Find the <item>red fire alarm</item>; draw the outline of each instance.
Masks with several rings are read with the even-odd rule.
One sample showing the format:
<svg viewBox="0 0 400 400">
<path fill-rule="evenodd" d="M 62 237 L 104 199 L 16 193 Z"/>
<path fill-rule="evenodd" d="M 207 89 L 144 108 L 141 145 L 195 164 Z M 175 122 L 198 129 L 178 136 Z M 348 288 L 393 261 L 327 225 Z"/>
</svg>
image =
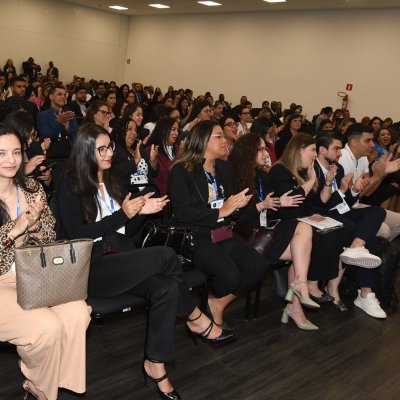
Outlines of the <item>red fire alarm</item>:
<svg viewBox="0 0 400 400">
<path fill-rule="evenodd" d="M 352 91 L 353 85 L 353 84 L 348 83 L 346 86 L 346 90 L 351 91 Z"/>
<path fill-rule="evenodd" d="M 127 60 L 127 64 L 130 64 L 130 61 L 132 60 L 128 59 Z"/>
</svg>

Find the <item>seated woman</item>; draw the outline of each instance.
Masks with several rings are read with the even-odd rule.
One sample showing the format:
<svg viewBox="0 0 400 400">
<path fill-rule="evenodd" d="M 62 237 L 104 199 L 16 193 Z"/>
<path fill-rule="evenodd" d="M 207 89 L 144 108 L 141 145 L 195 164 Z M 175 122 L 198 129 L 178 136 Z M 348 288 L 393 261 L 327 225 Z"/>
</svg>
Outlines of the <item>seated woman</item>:
<svg viewBox="0 0 400 400">
<path fill-rule="evenodd" d="M 86 115 L 83 120 L 83 124 L 88 123 L 93 123 L 103 127 L 105 129 L 111 134 L 112 129 L 109 124 L 110 120 L 109 118 L 113 114 L 109 110 L 108 106 L 106 102 L 101 100 L 95 100 L 88 108 L 86 111 Z"/>
<path fill-rule="evenodd" d="M 40 400 L 56 400 L 59 386 L 80 393 L 85 392 L 85 355 L 86 329 L 90 321 L 89 308 L 84 301 L 76 301 L 48 308 L 35 309 L 27 311 L 22 309 L 17 302 L 14 249 L 22 244 L 28 229 L 36 233 L 30 233 L 47 243 L 55 240 L 54 226 L 55 222 L 47 203 L 43 188 L 35 181 L 25 177 L 23 162 L 23 143 L 20 136 L 8 126 L 1 124 L 0 129 L 0 305 L 0 341 L 9 342 L 17 346 L 22 374 L 27 378 L 22 387 Z"/>
<path fill-rule="evenodd" d="M 255 225 L 266 226 L 272 210 L 276 210 L 280 207 L 297 207 L 303 202 L 304 198 L 302 194 L 290 196 L 291 190 L 283 194 L 280 198 L 272 197 L 273 193 L 268 181 L 268 175 L 263 169 L 267 161 L 266 142 L 256 134 L 250 133 L 239 138 L 236 142 L 229 159 L 233 167 L 241 189 L 248 186 L 253 196 L 251 201 L 241 216 L 241 221 L 250 223 Z M 268 254 L 268 259 L 273 260 L 293 261 L 288 272 L 288 282 L 291 290 L 296 296 L 289 295 L 290 303 L 286 306 L 282 318 L 282 322 L 286 323 L 290 316 L 298 327 L 305 330 L 317 330 L 317 326 L 307 320 L 300 304 L 313 308 L 319 308 L 319 305 L 310 299 L 306 283 L 311 253 L 313 232 L 310 225 L 293 219 L 281 221 L 275 228 L 275 235 L 272 247 Z"/>
<path fill-rule="evenodd" d="M 161 195 L 167 194 L 168 186 L 169 172 L 180 150 L 180 146 L 176 144 L 179 133 L 179 127 L 178 123 L 174 118 L 168 117 L 163 117 L 158 120 L 150 140 L 150 145 L 146 148 L 151 158 L 151 152 L 158 148 L 158 166 L 159 170 L 157 175 L 153 178 L 153 182 L 157 187 Z"/>
<path fill-rule="evenodd" d="M 113 156 L 113 160 L 111 168 L 114 174 L 119 176 L 127 187 L 131 185 L 146 184 L 150 182 L 159 172 L 158 161 L 158 147 L 151 145 L 148 157 L 141 140 L 138 140 L 137 127 L 136 123 L 131 119 L 125 123 L 125 129 L 120 128 L 113 134 L 116 145 L 116 150 Z"/>
<path fill-rule="evenodd" d="M 214 121 L 202 121 L 195 125 L 188 138 L 184 148 L 178 157 L 170 172 L 169 185 L 169 194 L 173 211 L 178 224 L 188 227 L 193 230 L 195 245 L 194 264 L 205 272 L 211 279 L 211 292 L 214 297 L 209 297 L 208 303 L 212 316 L 217 324 L 223 324 L 223 314 L 225 307 L 238 296 L 244 295 L 264 277 L 267 267 L 264 259 L 240 237 L 229 230 L 233 213 L 247 205 L 252 195 L 247 195 L 248 189 L 240 191 L 236 190 L 233 172 L 228 163 L 219 159 L 226 155 L 226 141 L 221 127 Z"/>
<path fill-rule="evenodd" d="M 151 194 L 131 199 L 131 194 L 126 192 L 110 171 L 114 146 L 106 130 L 94 124 L 86 124 L 81 127 L 74 143 L 72 152 L 66 167 L 65 179 L 59 186 L 58 205 L 60 210 L 61 224 L 69 238 L 89 237 L 95 239 L 89 278 L 89 295 L 100 297 L 113 297 L 128 292 L 148 300 L 150 307 L 143 374 L 157 382 L 159 394 L 162 399 L 180 399 L 166 376 L 164 363 L 172 361 L 174 354 L 173 338 L 177 314 L 188 319 L 188 330 L 215 344 L 233 339 L 233 333 L 222 330 L 216 326 L 195 306 L 181 274 L 180 262 L 173 250 L 167 247 L 155 247 L 106 255 L 102 255 L 102 237 L 117 232 L 123 235 L 136 230 L 144 219 L 140 216 L 159 212 L 167 202 L 166 196 L 161 198 L 151 198 Z"/>
<path fill-rule="evenodd" d="M 45 191 L 46 189 L 53 190 L 52 185 L 52 173 L 50 169 L 42 173 L 40 171 L 45 170 L 46 153 L 51 145 L 51 138 L 45 138 L 40 141 L 36 141 L 37 137 L 37 133 L 34 127 L 34 121 L 30 113 L 20 110 L 9 114 L 3 121 L 6 125 L 10 127 L 18 133 L 22 139 L 24 151 L 24 161 L 25 165 L 24 170 L 26 175 L 28 176 L 34 173 L 35 179 L 39 180 L 44 186 Z"/>
<path fill-rule="evenodd" d="M 300 133 L 302 122 L 302 115 L 295 113 L 289 115 L 286 120 L 284 126 L 286 127 L 280 132 L 279 137 L 275 144 L 275 150 L 276 158 L 279 159 L 283 153 L 290 139 Z"/>
<path fill-rule="evenodd" d="M 297 134 L 289 141 L 281 158 L 271 169 L 268 176 L 275 195 L 278 197 L 292 189 L 292 194 L 301 194 L 304 198 L 304 202 L 296 208 L 281 208 L 277 211 L 272 213 L 274 218 L 279 218 L 283 220 L 292 220 L 302 217 L 307 217 L 319 212 L 315 204 L 315 199 L 317 195 L 318 181 L 314 167 L 314 162 L 317 156 L 315 140 L 309 134 Z M 312 299 L 320 303 L 333 301 L 332 297 L 318 288 L 318 282 L 332 280 L 338 277 L 339 271 L 339 256 L 342 252 L 344 247 L 348 247 L 353 239 L 353 235 L 344 229 L 341 229 L 322 234 L 314 230 L 313 235 L 311 257 L 308 274 L 308 291 Z M 302 289 L 305 297 L 307 291 L 305 282 Z"/>
<path fill-rule="evenodd" d="M 196 101 L 193 105 L 185 126 L 183 128 L 183 132 L 190 131 L 195 125 L 201 121 L 210 120 L 211 116 L 211 108 L 208 102 L 204 101 Z"/>
<path fill-rule="evenodd" d="M 219 122 L 221 127 L 222 127 L 224 136 L 226 141 L 227 154 L 221 159 L 227 160 L 228 157 L 233 148 L 234 144 L 238 137 L 237 132 L 238 122 L 235 122 L 235 121 L 232 117 L 228 116 L 222 118 Z"/>
</svg>

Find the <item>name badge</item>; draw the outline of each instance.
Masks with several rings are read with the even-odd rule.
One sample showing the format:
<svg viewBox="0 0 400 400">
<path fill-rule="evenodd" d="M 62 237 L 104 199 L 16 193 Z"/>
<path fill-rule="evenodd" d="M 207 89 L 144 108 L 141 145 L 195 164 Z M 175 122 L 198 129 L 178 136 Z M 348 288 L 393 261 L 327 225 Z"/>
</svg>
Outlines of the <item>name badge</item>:
<svg viewBox="0 0 400 400">
<path fill-rule="evenodd" d="M 267 210 L 264 210 L 260 212 L 260 226 L 263 227 L 267 227 Z"/>
<path fill-rule="evenodd" d="M 218 200 L 214 200 L 210 202 L 211 209 L 218 209 L 222 208 L 224 204 L 224 200 L 222 199 L 216 199 Z"/>
<path fill-rule="evenodd" d="M 343 198 L 343 202 L 336 207 L 336 208 L 340 215 L 341 214 L 348 213 L 346 212 L 350 211 L 350 208 L 345 200 Z"/>
<path fill-rule="evenodd" d="M 148 183 L 147 176 L 142 174 L 134 173 L 136 174 L 131 175 L 131 184 L 133 185 L 142 184 L 146 184 Z"/>
</svg>

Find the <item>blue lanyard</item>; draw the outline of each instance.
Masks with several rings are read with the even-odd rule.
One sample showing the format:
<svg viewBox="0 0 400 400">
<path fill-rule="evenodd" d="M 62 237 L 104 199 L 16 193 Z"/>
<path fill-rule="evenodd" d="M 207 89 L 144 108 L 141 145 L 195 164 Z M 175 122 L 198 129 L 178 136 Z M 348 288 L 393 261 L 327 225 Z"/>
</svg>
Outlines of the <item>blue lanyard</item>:
<svg viewBox="0 0 400 400">
<path fill-rule="evenodd" d="M 109 196 L 108 197 L 110 202 L 110 206 L 108 205 L 106 201 L 101 194 L 100 190 L 99 189 L 98 196 L 101 201 L 106 207 L 110 213 L 111 214 L 113 214 L 115 209 L 114 204 L 114 203 L 113 199 Z"/>
<path fill-rule="evenodd" d="M 205 170 L 204 171 L 208 182 L 213 185 L 215 193 L 216 193 L 217 199 L 221 198 L 219 196 L 219 194 L 218 187 L 216 177 L 217 176 L 213 177 L 212 174 Z"/>
<path fill-rule="evenodd" d="M 338 190 L 336 179 L 335 178 L 332 182 L 332 190 L 333 188 L 332 192 L 334 192 Z"/>
<path fill-rule="evenodd" d="M 21 212 L 20 199 L 18 186 L 16 186 L 17 196 L 17 219 L 20 216 Z"/>
<path fill-rule="evenodd" d="M 263 201 L 264 199 L 264 197 L 262 185 L 261 178 L 259 178 L 259 189 L 258 196 L 260 201 Z"/>
</svg>

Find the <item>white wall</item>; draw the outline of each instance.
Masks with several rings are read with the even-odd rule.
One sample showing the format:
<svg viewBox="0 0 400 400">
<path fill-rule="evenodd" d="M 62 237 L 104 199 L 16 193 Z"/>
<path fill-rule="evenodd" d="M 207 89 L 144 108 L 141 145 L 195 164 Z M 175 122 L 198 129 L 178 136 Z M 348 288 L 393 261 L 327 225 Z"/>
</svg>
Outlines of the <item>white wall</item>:
<svg viewBox="0 0 400 400">
<path fill-rule="evenodd" d="M 400 9 L 384 10 L 320 11 L 233 14 L 156 16 L 131 17 L 129 31 L 127 58 L 131 58 L 131 64 L 125 67 L 125 82 L 137 81 L 160 86 L 164 92 L 171 83 L 175 88 L 190 87 L 198 94 L 210 90 L 215 98 L 221 92 L 225 93 L 227 99 L 237 105 L 241 95 L 246 95 L 258 107 L 263 100 L 281 100 L 286 107 L 293 101 L 303 105 L 306 113 L 312 115 L 328 104 L 338 108 L 341 104 L 336 92 L 345 90 L 346 83 L 353 83 L 349 106 L 353 116 L 360 118 L 365 115 L 391 116 L 396 120 L 400 119 L 398 96 L 400 89 L 400 55 L 399 51 L 400 25 Z"/>
<path fill-rule="evenodd" d="M 22 63 L 31 55 L 44 71 L 48 68 L 48 61 L 52 60 L 60 71 L 60 80 L 69 82 L 74 74 L 90 78 L 121 81 L 124 73 L 129 22 L 129 17 L 121 15 L 49 0 L 1 0 L 0 8 L 1 12 L 0 32 L 1 42 L 1 56 L 0 63 L 1 69 L 8 58 L 12 58 L 18 72 L 22 72 Z"/>
</svg>

